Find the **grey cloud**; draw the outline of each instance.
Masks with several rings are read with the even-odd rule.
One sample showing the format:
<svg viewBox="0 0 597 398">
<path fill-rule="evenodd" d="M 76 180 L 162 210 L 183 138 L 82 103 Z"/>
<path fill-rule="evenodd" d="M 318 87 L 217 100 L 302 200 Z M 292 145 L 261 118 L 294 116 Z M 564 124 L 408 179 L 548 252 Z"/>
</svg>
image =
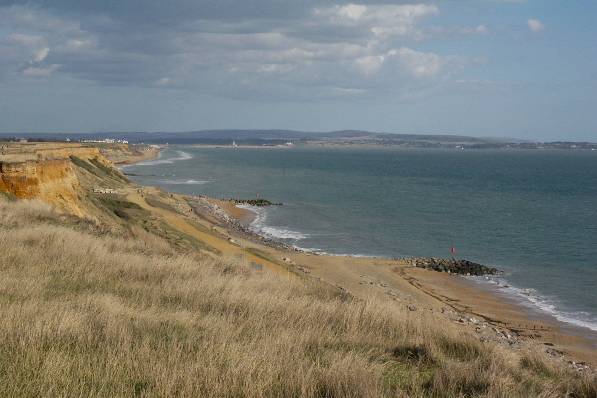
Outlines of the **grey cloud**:
<svg viewBox="0 0 597 398">
<path fill-rule="evenodd" d="M 360 2 L 356 10 L 341 5 L 350 2 L 253 0 L 249 1 L 216 0 L 204 1 L 176 0 L 167 2 L 151 0 L 107 1 L 41 1 L 0 2 L 0 22 L 11 32 L 0 40 L 0 74 L 20 73 L 24 77 L 49 77 L 57 73 L 108 85 L 152 86 L 189 89 L 230 97 L 262 95 L 301 99 L 316 96 L 364 95 L 373 88 L 396 86 L 405 89 L 418 87 L 421 79 L 432 79 L 448 72 L 457 57 L 418 51 L 412 45 L 424 38 L 419 23 L 426 18 L 434 18 L 441 11 L 434 5 L 398 6 L 403 2 Z"/>
<path fill-rule="evenodd" d="M 160 0 L 103 0 L 91 1 L 69 0 L 24 0 L 18 1 L 2 0 L 0 6 L 21 5 L 35 5 L 48 9 L 57 11 L 61 15 L 105 15 L 120 19 L 142 23 L 167 23 L 198 19 L 228 20 L 227 21 L 254 19 L 277 19 L 300 18 L 309 14 L 313 8 L 352 3 L 369 4 L 408 4 L 414 1 L 386 0 L 364 0 L 360 1 L 340 0 L 335 1 L 325 0 L 303 0 L 299 1 L 285 0 L 173 0 L 166 1 Z M 417 1 L 417 3 L 428 3 L 428 1 Z"/>
</svg>

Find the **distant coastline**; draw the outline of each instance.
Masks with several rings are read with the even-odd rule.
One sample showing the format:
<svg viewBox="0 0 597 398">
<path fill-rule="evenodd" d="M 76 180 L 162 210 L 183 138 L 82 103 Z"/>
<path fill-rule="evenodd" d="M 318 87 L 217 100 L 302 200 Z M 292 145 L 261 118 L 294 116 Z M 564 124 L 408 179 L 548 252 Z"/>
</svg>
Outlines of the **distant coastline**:
<svg viewBox="0 0 597 398">
<path fill-rule="evenodd" d="M 461 135 L 381 133 L 357 130 L 347 130 L 327 132 L 310 132 L 287 130 L 204 130 L 184 132 L 108 132 L 86 133 L 0 133 L 0 140 L 16 140 L 27 139 L 33 141 L 63 141 L 67 139 L 74 141 L 97 140 L 119 141 L 134 144 L 159 144 L 196 145 L 204 147 L 227 147 L 236 146 L 246 148 L 285 148 L 289 142 L 293 145 L 348 147 L 433 148 L 440 148 L 461 150 L 465 149 L 476 150 L 482 149 L 573 150 L 597 151 L 597 143 L 578 141 L 555 141 L 547 142 L 523 140 L 511 138 L 474 137 Z"/>
</svg>

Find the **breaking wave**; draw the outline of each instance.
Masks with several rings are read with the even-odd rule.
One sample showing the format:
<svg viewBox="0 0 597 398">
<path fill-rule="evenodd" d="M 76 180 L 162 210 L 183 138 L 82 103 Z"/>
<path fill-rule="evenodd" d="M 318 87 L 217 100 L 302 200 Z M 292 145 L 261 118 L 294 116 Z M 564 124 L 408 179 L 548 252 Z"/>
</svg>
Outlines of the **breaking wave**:
<svg viewBox="0 0 597 398">
<path fill-rule="evenodd" d="M 487 285 L 491 288 L 505 295 L 514 299 L 519 303 L 532 310 L 538 311 L 552 316 L 562 322 L 590 329 L 597 332 L 597 319 L 591 314 L 584 311 L 566 311 L 562 310 L 562 304 L 555 298 L 539 294 L 536 289 L 528 288 L 521 288 L 513 286 L 504 278 L 481 277 L 471 277 L 472 280 Z"/>
<path fill-rule="evenodd" d="M 254 219 L 249 226 L 249 229 L 253 232 L 270 239 L 279 240 L 290 240 L 297 241 L 305 239 L 309 237 L 309 235 L 282 227 L 266 225 L 267 215 L 267 210 L 261 207 L 246 205 L 237 205 L 237 207 L 249 210 L 256 215 Z"/>
</svg>

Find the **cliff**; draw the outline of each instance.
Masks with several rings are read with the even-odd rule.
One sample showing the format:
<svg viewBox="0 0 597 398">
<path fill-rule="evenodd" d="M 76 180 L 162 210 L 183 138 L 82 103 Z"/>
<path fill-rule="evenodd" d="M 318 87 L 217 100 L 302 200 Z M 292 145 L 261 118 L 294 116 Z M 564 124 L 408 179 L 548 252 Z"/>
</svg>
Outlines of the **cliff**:
<svg viewBox="0 0 597 398">
<path fill-rule="evenodd" d="M 112 164 L 102 153 L 99 148 L 67 143 L 36 143 L 34 144 L 8 144 L 2 145 L 0 159 L 0 191 L 15 197 L 25 199 L 38 199 L 53 205 L 60 210 L 79 216 L 87 216 L 86 205 L 82 199 L 92 187 L 86 185 L 93 184 L 103 185 L 100 176 L 94 174 L 93 179 L 87 177 L 90 173 L 81 169 L 81 163 L 89 169 L 96 169 L 101 168 L 119 173 L 111 168 Z"/>
<path fill-rule="evenodd" d="M 44 160 L 17 162 L 0 162 L 0 190 L 24 199 L 39 199 L 54 205 L 59 208 L 80 216 L 84 215 L 79 204 L 77 193 L 79 189 L 79 183 L 69 159 L 55 159 L 51 160 Z"/>
</svg>

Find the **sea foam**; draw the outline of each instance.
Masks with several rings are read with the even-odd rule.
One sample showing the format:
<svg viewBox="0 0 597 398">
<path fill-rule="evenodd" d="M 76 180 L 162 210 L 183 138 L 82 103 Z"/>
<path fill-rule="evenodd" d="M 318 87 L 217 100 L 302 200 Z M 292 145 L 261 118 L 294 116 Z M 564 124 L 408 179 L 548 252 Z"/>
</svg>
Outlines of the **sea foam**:
<svg viewBox="0 0 597 398">
<path fill-rule="evenodd" d="M 597 319 L 589 313 L 582 311 L 565 311 L 561 309 L 563 306 L 561 302 L 555 298 L 539 294 L 536 289 L 528 288 L 523 288 L 512 286 L 505 278 L 485 277 L 470 277 L 470 279 L 480 283 L 488 285 L 492 288 L 503 294 L 514 299 L 520 304 L 534 311 L 552 316 L 561 322 L 567 323 L 592 330 L 597 332 Z"/>
<path fill-rule="evenodd" d="M 304 233 L 288 229 L 283 227 L 267 225 L 266 223 L 267 217 L 267 212 L 266 208 L 240 204 L 236 206 L 250 211 L 255 214 L 255 218 L 249 226 L 250 231 L 270 239 L 287 240 L 292 240 L 296 241 L 305 239 L 309 237 L 309 235 Z"/>
</svg>

